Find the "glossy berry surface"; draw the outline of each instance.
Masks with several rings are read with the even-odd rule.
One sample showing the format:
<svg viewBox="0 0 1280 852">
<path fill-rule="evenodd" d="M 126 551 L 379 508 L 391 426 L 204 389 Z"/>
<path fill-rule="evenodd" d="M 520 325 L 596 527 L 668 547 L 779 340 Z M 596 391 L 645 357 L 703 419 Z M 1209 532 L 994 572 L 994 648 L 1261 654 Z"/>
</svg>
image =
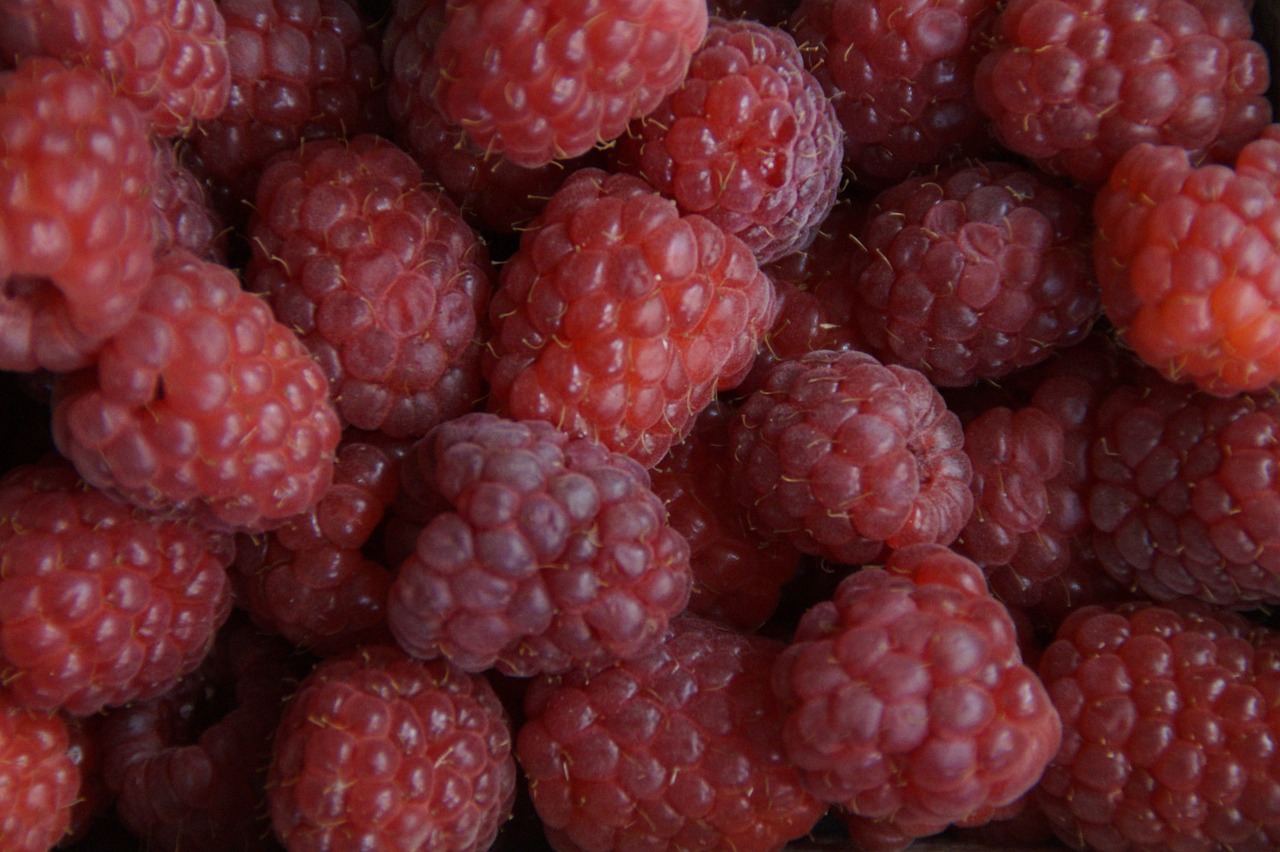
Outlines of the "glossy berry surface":
<svg viewBox="0 0 1280 852">
<path fill-rule="evenodd" d="M 68 827 L 73 803 L 77 795 L 81 775 L 67 752 L 70 745 L 67 726 L 60 716 L 31 710 L 6 692 L 0 692 L 0 788 L 5 794 L 0 800 L 0 843 L 15 852 L 46 852 L 62 838 Z"/>
</svg>

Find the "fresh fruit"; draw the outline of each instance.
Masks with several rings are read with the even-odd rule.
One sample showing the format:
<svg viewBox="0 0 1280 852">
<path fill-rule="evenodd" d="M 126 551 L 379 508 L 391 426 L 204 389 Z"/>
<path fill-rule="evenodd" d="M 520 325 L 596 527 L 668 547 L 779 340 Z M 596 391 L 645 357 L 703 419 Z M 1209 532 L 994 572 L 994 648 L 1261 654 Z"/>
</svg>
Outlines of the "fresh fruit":
<svg viewBox="0 0 1280 852">
<path fill-rule="evenodd" d="M 153 139 L 154 157 L 150 197 L 153 210 L 152 223 L 152 242 L 154 255 L 159 258 L 176 248 L 184 248 L 202 259 L 224 264 L 227 259 L 228 230 L 224 226 L 220 217 L 210 206 L 204 184 L 182 163 L 177 147 L 166 140 Z"/>
<path fill-rule="evenodd" d="M 68 754 L 69 742 L 67 727 L 61 716 L 32 710 L 4 691 L 0 691 L 0 792 L 0 845 L 14 852 L 46 852 L 59 841 L 67 830 L 80 779 L 78 770 Z"/>
</svg>

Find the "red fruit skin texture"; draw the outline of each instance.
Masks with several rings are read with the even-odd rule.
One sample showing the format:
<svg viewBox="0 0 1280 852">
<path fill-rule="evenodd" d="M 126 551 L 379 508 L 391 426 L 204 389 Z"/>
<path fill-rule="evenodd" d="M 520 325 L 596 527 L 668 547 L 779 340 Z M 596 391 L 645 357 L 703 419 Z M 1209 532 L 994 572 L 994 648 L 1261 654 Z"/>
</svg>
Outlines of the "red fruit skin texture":
<svg viewBox="0 0 1280 852">
<path fill-rule="evenodd" d="M 509 721 L 492 687 L 481 676 L 466 673 L 441 660 L 421 663 L 391 646 L 375 646 L 321 663 L 305 678 L 289 701 L 277 731 L 268 776 L 268 796 L 275 835 L 291 851 L 370 848 L 395 852 L 423 849 L 462 852 L 488 849 L 513 806 L 516 771 Z"/>
<path fill-rule="evenodd" d="M 0 788 L 6 792 L 0 799 L 0 845 L 14 852 L 46 852 L 62 838 L 68 829 L 72 808 L 80 782 L 80 774 L 68 752 L 70 744 L 67 726 L 60 715 L 45 713 L 28 708 L 8 692 L 0 692 Z"/>
<path fill-rule="evenodd" d="M 1142 601 L 1113 607 L 1086 606 L 1070 614 L 1041 659 L 1039 670 L 1063 721 L 1063 742 L 1034 795 L 1060 839 L 1073 848 L 1106 850 L 1209 849 L 1272 850 L 1280 841 L 1280 816 L 1274 804 L 1280 783 L 1274 760 L 1280 649 L 1274 631 L 1191 600 L 1158 605 Z"/>
<path fill-rule="evenodd" d="M 258 183 L 255 208 L 247 230 L 253 253 L 245 272 L 246 289 L 266 295 L 278 320 L 294 329 L 325 372 L 337 410 L 344 424 L 401 438 L 418 438 L 435 425 L 472 409 L 482 396 L 480 341 L 486 334 L 488 300 L 494 274 L 483 242 L 444 195 L 423 185 L 422 172 L 406 153 L 381 137 L 365 135 L 349 140 L 320 140 L 271 162 Z"/>
<path fill-rule="evenodd" d="M 844 129 L 844 167 L 858 187 L 881 188 L 898 183 L 913 173 L 983 155 L 993 147 L 986 120 L 978 108 L 973 91 L 973 78 L 998 12 L 995 0 L 940 0 L 928 3 L 904 3 L 900 0 L 803 0 L 792 15 L 788 27 L 803 46 L 806 62 L 823 86 Z"/>
<path fill-rule="evenodd" d="M 213 644 L 213 637 L 231 610 L 230 590 L 225 571 L 230 558 L 230 542 L 183 522 L 154 520 L 88 486 L 62 460 L 18 467 L 0 479 L 0 674 L 11 694 L 29 708 L 85 715 L 163 693 L 200 664 Z"/>
<path fill-rule="evenodd" d="M 955 539 L 972 512 L 971 465 L 964 452 L 962 426 L 921 372 L 902 367 L 882 364 L 866 352 L 819 350 L 779 364 L 766 374 L 761 387 L 744 402 L 731 426 L 734 498 L 749 509 L 755 527 L 786 538 L 798 549 L 838 564 L 857 565 L 876 559 L 884 549 L 925 542 L 948 544 Z"/>
<path fill-rule="evenodd" d="M 330 483 L 340 431 L 323 373 L 291 330 L 274 319 L 266 302 L 242 290 L 234 272 L 177 250 L 160 260 L 135 319 L 103 348 L 95 368 L 67 376 L 55 390 L 53 433 L 57 445 L 89 483 L 108 490 L 145 509 L 191 517 L 210 528 L 251 532 L 265 531 L 312 507 Z"/>
<path fill-rule="evenodd" d="M 683 80 L 692 55 L 706 35 L 708 16 L 705 0 L 609 0 L 585 5 L 567 0 L 447 0 L 443 26 L 434 45 L 433 97 L 445 119 L 463 130 L 477 147 L 500 154 L 515 164 L 531 168 L 582 155 L 596 145 L 622 136 L 629 121 L 649 113 Z"/>
<path fill-rule="evenodd" d="M 934 175 L 911 178 L 877 195 L 857 236 L 869 257 L 857 280 L 854 316 L 862 346 L 883 360 L 921 370 L 938 386 L 964 386 L 981 379 L 996 379 L 1045 359 L 1055 348 L 1083 341 L 1099 313 L 1099 297 L 1088 252 L 1090 229 L 1087 198 L 1046 176 L 1014 165 L 993 162 L 943 170 Z"/>
<path fill-rule="evenodd" d="M 643 653 L 660 642 L 670 620 L 687 606 L 691 583 L 688 542 L 668 524 L 664 504 L 651 488 L 648 474 L 636 461 L 587 438 L 574 438 L 541 421 L 510 421 L 488 413 L 472 413 L 440 426 L 425 438 L 426 447 L 415 452 L 434 460 L 427 473 L 431 489 L 451 507 L 433 517 L 417 537 L 415 551 L 400 566 L 387 603 L 389 627 L 399 644 L 414 656 L 427 659 L 443 656 L 464 670 L 477 672 L 496 667 L 502 673 L 523 677 L 600 666 Z"/>
<path fill-rule="evenodd" d="M 797 771 L 784 760 L 780 707 L 770 690 L 769 673 L 784 645 L 771 639 L 738 634 L 688 615 L 674 621 L 669 637 L 653 651 L 590 675 L 579 671 L 535 680 L 525 696 L 526 723 L 519 730 L 516 752 L 529 781 L 530 794 L 551 845 L 558 850 L 643 849 L 734 850 L 758 852 L 777 849 L 809 832 L 827 806 L 802 788 Z"/>
<path fill-rule="evenodd" d="M 832 207 L 841 179 L 843 131 L 818 81 L 810 74 L 792 37 L 781 29 L 750 21 L 712 18 L 701 47 L 694 55 L 684 81 L 651 112 L 634 122 L 609 152 L 614 169 L 636 174 L 676 201 L 682 213 L 701 214 L 744 241 L 763 264 L 805 248 Z"/>
<path fill-rule="evenodd" d="M 1268 61 L 1262 46 L 1251 39 L 1252 27 L 1246 6 L 1237 0 L 1138 0 L 1134 2 L 1101 2 L 1097 0 L 1012 0 L 1003 7 L 994 27 L 994 44 L 979 63 L 974 84 L 979 107 L 991 118 L 995 135 L 1004 146 L 1035 161 L 1044 170 L 1093 186 L 1101 185 L 1126 151 L 1137 144 L 1169 145 L 1188 150 L 1194 159 L 1230 159 L 1271 120 L 1271 108 L 1264 95 L 1269 83 Z"/>
<path fill-rule="evenodd" d="M 691 430 L 694 419 L 717 392 L 733 388 L 745 377 L 775 310 L 772 288 L 745 244 L 699 215 L 680 216 L 675 205 L 634 176 L 583 168 L 569 178 L 522 237 L 518 251 L 503 266 L 489 310 L 494 333 L 483 365 L 491 386 L 490 409 L 513 418 L 545 420 L 572 434 L 590 436 L 650 467 Z"/>
<path fill-rule="evenodd" d="M 23 56 L 48 56 L 72 65 L 83 65 L 102 73 L 118 96 L 129 99 L 149 123 L 153 135 L 164 137 L 187 134 L 195 121 L 214 118 L 227 106 L 232 77 L 227 52 L 225 21 L 215 0 L 123 0 L 114 3 L 101 0 L 3 0 L 0 4 L 0 52 L 17 61 Z"/>
<path fill-rule="evenodd" d="M 70 69 L 53 59 L 40 57 L 24 60 L 15 71 L 0 71 L 0 283 L 0 369 L 65 371 L 88 365 L 100 344 L 130 320 L 151 272 L 151 206 L 146 194 L 151 181 L 152 155 L 145 122 L 126 100 L 115 98 L 105 80 L 88 69 Z"/>
<path fill-rule="evenodd" d="M 1234 168 L 1212 164 L 1194 166 L 1185 151 L 1171 146 L 1137 145 L 1121 158 L 1095 200 L 1096 237 L 1094 243 L 1095 264 L 1105 313 L 1139 357 L 1171 380 L 1192 383 L 1207 392 L 1223 396 L 1266 388 L 1280 379 L 1280 211 L 1280 126 L 1273 125 L 1240 152 Z"/>
<path fill-rule="evenodd" d="M 226 263 L 228 234 L 220 216 L 210 206 L 204 185 L 196 175 L 184 165 L 176 146 L 164 140 L 153 139 L 154 156 L 152 189 L 150 195 L 153 209 L 152 224 L 152 243 L 154 257 L 161 257 L 176 248 L 183 248 L 200 258 L 217 263 Z"/>
</svg>

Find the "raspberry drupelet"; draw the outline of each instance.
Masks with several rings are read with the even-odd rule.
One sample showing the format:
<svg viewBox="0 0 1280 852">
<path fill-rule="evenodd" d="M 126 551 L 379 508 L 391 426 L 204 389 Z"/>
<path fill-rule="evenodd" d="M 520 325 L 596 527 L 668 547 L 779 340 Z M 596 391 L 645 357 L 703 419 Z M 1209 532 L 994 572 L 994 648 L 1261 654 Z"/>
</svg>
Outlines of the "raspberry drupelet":
<svg viewBox="0 0 1280 852">
<path fill-rule="evenodd" d="M 513 421 L 475 412 L 435 428 L 415 455 L 428 456 L 430 487 L 450 507 L 433 517 L 417 537 L 415 551 L 400 566 L 387 603 L 390 630 L 406 651 L 423 658 L 443 656 L 464 669 L 478 672 L 492 667 L 521 677 L 605 664 L 644 652 L 660 641 L 669 620 L 686 607 L 691 585 L 688 542 L 668 525 L 664 505 L 651 489 L 648 473 L 630 458 L 613 452 L 589 438 L 573 438 L 541 421 Z"/>
<path fill-rule="evenodd" d="M 200 258 L 218 263 L 225 263 L 227 258 L 228 231 L 224 226 L 220 216 L 211 208 L 203 182 L 183 164 L 177 146 L 166 140 L 153 139 L 154 157 L 150 197 L 153 210 L 152 225 L 153 254 L 158 258 L 177 248 L 183 248 Z"/>
<path fill-rule="evenodd" d="M 69 827 L 73 804 L 79 788 L 80 774 L 68 752 L 70 745 L 67 725 L 62 716 L 32 710 L 6 691 L 0 691 L 0 789 L 5 792 L 0 798 L 0 846 L 12 852 L 47 852 L 63 839 Z"/>
<path fill-rule="evenodd" d="M 691 430 L 694 419 L 717 392 L 735 387 L 750 369 L 761 337 L 774 315 L 774 290 L 746 245 L 702 216 L 681 216 L 674 204 L 635 176 L 582 168 L 567 180 L 522 238 L 517 253 L 504 264 L 489 310 L 494 332 L 483 364 L 491 385 L 491 409 L 517 419 L 542 419 L 576 435 L 590 436 L 650 467 Z"/>
</svg>

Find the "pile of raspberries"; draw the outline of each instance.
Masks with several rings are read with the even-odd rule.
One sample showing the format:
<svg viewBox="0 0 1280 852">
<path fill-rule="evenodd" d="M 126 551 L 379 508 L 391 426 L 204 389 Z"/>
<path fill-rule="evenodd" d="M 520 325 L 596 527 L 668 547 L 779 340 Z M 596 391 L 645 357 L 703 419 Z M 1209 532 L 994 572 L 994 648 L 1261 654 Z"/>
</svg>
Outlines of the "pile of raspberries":
<svg viewBox="0 0 1280 852">
<path fill-rule="evenodd" d="M 1280 6 L 1255 0 L 0 0 L 0 848 L 8 852 L 414 852 L 704 852 L 927 847 L 1124 850 L 1280 849 L 1280 304 L 1280 61 Z"/>
</svg>

